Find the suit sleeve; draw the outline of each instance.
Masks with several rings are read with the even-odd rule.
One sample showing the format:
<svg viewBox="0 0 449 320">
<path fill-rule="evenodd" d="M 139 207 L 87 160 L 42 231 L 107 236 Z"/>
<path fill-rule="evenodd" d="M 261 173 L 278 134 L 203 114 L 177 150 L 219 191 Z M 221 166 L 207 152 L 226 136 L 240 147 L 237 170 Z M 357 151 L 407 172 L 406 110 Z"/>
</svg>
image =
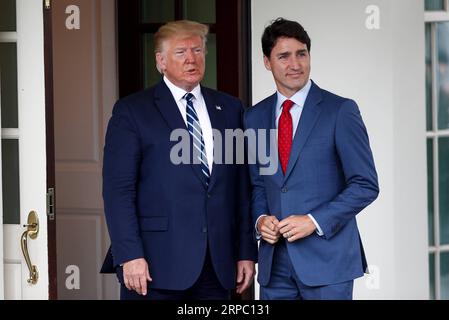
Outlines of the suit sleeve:
<svg viewBox="0 0 449 320">
<path fill-rule="evenodd" d="M 240 236 L 239 243 L 239 255 L 238 260 L 246 260 L 257 261 L 257 244 L 254 235 L 253 223 L 252 223 L 250 206 L 251 192 L 251 187 L 246 156 L 247 152 L 245 152 L 245 163 L 238 165 L 239 169 L 240 185 L 239 198 L 240 205 L 239 224 L 239 232 Z M 241 106 L 240 121 L 240 127 L 243 128 L 243 106 Z"/>
<path fill-rule="evenodd" d="M 250 144 L 247 144 L 247 147 L 249 158 L 248 160 L 249 164 L 248 166 L 250 179 L 252 188 L 251 199 L 251 206 L 252 222 L 253 228 L 257 220 L 261 215 L 269 215 L 268 203 L 267 201 L 265 188 L 263 178 L 260 174 L 259 166 L 257 160 L 257 144 L 258 139 L 256 137 L 256 143 L 251 143 L 251 139 L 249 139 Z M 256 128 L 251 126 L 248 114 L 248 110 L 244 116 L 244 126 L 246 130 Z M 254 228 L 254 233 L 256 231 Z M 256 134 L 257 137 L 257 131 Z"/>
<path fill-rule="evenodd" d="M 131 260 L 144 257 L 140 235 L 136 210 L 136 188 L 141 157 L 141 153 L 140 142 L 138 132 L 129 110 L 128 106 L 119 101 L 114 107 L 112 116 L 109 122 L 105 141 L 103 167 L 103 194 L 105 214 L 111 241 L 112 253 L 114 266 L 119 265 Z"/>
<path fill-rule="evenodd" d="M 351 100 L 346 100 L 341 106 L 337 116 L 335 132 L 335 142 L 338 155 L 340 160 L 346 183 L 346 187 L 331 202 L 325 203 L 310 212 L 320 226 L 326 239 L 333 237 L 349 220 L 354 218 L 357 214 L 377 198 L 379 191 L 377 175 L 366 129 L 360 114 L 359 108 L 355 102 Z"/>
</svg>

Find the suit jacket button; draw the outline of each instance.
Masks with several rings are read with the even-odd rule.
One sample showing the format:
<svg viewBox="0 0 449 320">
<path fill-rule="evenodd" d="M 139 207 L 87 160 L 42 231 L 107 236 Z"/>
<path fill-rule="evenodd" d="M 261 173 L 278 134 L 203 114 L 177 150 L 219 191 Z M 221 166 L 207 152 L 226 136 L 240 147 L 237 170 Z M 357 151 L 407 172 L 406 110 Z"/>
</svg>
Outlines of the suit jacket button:
<svg viewBox="0 0 449 320">
<path fill-rule="evenodd" d="M 207 193 L 207 198 L 211 198 L 211 194 L 209 193 Z"/>
<path fill-rule="evenodd" d="M 287 193 L 288 192 L 288 188 L 287 187 L 283 187 L 281 190 L 282 193 Z"/>
<path fill-rule="evenodd" d="M 207 227 L 203 227 L 202 230 L 203 233 L 207 233 Z"/>
</svg>

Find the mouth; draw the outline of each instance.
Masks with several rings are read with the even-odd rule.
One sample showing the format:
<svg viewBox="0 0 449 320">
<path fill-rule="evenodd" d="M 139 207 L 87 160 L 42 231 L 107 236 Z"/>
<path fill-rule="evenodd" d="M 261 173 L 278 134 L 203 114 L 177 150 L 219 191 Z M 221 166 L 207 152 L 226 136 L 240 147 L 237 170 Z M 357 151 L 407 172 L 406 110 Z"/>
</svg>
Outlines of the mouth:
<svg viewBox="0 0 449 320">
<path fill-rule="evenodd" d="M 197 69 L 189 69 L 184 72 L 187 74 L 192 75 L 197 73 Z"/>
<path fill-rule="evenodd" d="M 287 76 L 287 77 L 296 78 L 294 79 L 302 77 L 305 74 L 302 72 L 296 72 L 292 73 L 288 73 Z"/>
</svg>

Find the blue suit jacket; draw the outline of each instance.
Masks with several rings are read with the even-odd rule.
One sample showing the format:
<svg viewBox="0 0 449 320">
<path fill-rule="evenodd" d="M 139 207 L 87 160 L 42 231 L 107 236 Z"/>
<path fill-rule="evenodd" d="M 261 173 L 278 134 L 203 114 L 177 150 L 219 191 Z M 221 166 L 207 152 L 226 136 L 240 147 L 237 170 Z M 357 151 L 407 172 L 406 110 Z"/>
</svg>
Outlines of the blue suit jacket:
<svg viewBox="0 0 449 320">
<path fill-rule="evenodd" d="M 183 290 L 193 285 L 202 270 L 207 247 L 209 248 L 213 265 L 220 282 L 227 289 L 235 288 L 236 279 L 236 264 L 238 260 L 257 260 L 257 252 L 250 212 L 250 186 L 247 165 L 214 164 L 208 187 L 198 164 L 172 164 L 170 157 L 171 148 L 179 142 L 169 140 L 173 129 L 187 128 L 172 95 L 165 83 L 161 82 L 153 87 L 120 100 L 116 103 L 107 131 L 104 152 L 103 179 L 103 193 L 106 219 L 111 240 L 111 252 L 106 258 L 102 272 L 109 271 L 127 261 L 142 257 L 147 259 L 152 280 L 150 288 Z M 243 109 L 240 100 L 225 94 L 201 87 L 213 129 L 219 129 L 224 137 L 224 129 L 242 128 Z M 121 280 L 121 267 L 118 273 Z"/>
<path fill-rule="evenodd" d="M 355 218 L 360 211 L 376 199 L 378 192 L 377 176 L 366 130 L 356 103 L 321 89 L 314 83 L 312 83 L 293 142 L 292 149 L 285 177 L 279 164 L 275 175 L 260 175 L 259 170 L 262 165 L 259 161 L 254 165 L 250 165 L 250 173 L 253 187 L 252 204 L 252 211 L 254 222 L 262 214 L 274 215 L 280 220 L 294 214 L 312 214 L 324 233 L 321 238 L 315 232 L 306 238 L 287 244 L 288 252 L 299 279 L 306 284 L 312 286 L 333 284 L 353 279 L 363 275 L 367 265 Z M 277 97 L 275 93 L 248 110 L 245 115 L 245 127 L 257 129 L 275 129 L 275 107 Z M 274 246 L 261 239 L 259 254 L 259 273 L 258 280 L 262 286 L 269 283 Z M 277 142 L 267 139 L 267 145 Z"/>
</svg>

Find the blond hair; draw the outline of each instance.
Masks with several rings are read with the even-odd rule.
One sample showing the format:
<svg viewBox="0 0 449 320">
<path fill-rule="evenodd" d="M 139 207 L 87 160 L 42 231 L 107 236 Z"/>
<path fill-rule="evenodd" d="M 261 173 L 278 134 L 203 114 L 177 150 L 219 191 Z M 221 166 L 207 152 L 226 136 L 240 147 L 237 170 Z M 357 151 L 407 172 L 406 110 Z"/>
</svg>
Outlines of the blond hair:
<svg viewBox="0 0 449 320">
<path fill-rule="evenodd" d="M 163 50 L 163 45 L 166 40 L 177 37 L 184 38 L 195 36 L 199 36 L 203 41 L 204 47 L 205 47 L 209 30 L 208 26 L 197 22 L 186 20 L 180 20 L 176 21 L 169 22 L 159 28 L 159 30 L 155 33 L 154 37 L 155 53 L 162 52 Z"/>
</svg>

